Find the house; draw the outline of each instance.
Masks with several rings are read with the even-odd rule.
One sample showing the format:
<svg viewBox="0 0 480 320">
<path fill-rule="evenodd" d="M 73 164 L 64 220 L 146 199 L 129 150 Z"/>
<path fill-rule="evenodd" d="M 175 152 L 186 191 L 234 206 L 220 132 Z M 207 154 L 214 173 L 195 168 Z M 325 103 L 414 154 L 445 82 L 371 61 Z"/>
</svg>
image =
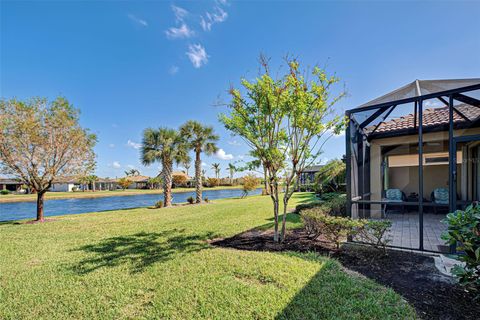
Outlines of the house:
<svg viewBox="0 0 480 320">
<path fill-rule="evenodd" d="M 73 177 L 66 177 L 55 180 L 51 187 L 49 191 L 54 192 L 68 192 L 81 191 L 94 190 L 98 191 L 107 190 L 115 190 L 117 187 L 117 182 L 115 179 L 105 178 L 98 178 L 95 183 L 95 187 L 91 184 L 86 184 L 82 182 L 79 178 Z"/>
<path fill-rule="evenodd" d="M 128 187 L 128 189 L 144 189 L 148 188 L 148 181 L 150 178 L 151 177 L 140 175 L 137 175 L 133 176 L 127 176 L 126 178 L 132 182 Z"/>
<path fill-rule="evenodd" d="M 19 192 L 22 188 L 23 183 L 18 179 L 2 177 L 0 177 L 0 191 L 5 190 L 13 192 Z"/>
<path fill-rule="evenodd" d="M 392 232 L 392 245 L 404 248 L 432 251 L 452 251 L 454 248 L 445 248 L 440 237 L 446 226 L 441 222 L 447 212 L 462 209 L 473 202 L 480 200 L 480 79 L 458 79 L 454 80 L 417 80 L 376 99 L 346 112 L 349 122 L 346 134 L 347 184 L 348 214 L 354 218 L 390 219 L 393 223 Z"/>
<path fill-rule="evenodd" d="M 316 175 L 320 170 L 323 166 L 324 165 L 311 165 L 306 167 L 305 166 L 304 170 L 300 173 L 298 183 L 298 190 L 308 190 L 312 189 L 314 184 L 315 184 L 315 177 Z"/>
<path fill-rule="evenodd" d="M 173 171 L 172 175 L 173 179 L 173 186 L 176 187 L 190 187 L 194 186 L 194 180 L 183 171 Z"/>
<path fill-rule="evenodd" d="M 51 187 L 50 187 L 49 191 L 54 192 L 70 192 L 74 191 L 81 190 L 83 186 L 82 185 L 79 181 L 78 178 L 70 177 L 65 177 L 63 178 L 57 179 L 53 182 Z"/>
</svg>

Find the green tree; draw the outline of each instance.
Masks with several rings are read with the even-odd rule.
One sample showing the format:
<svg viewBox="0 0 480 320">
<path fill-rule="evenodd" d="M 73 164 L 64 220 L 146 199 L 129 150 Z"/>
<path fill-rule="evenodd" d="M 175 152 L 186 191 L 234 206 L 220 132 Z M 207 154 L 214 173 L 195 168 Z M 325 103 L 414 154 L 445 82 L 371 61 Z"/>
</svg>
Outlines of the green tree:
<svg viewBox="0 0 480 320">
<path fill-rule="evenodd" d="M 172 205 L 172 180 L 173 166 L 174 162 L 178 164 L 184 162 L 188 157 L 188 152 L 186 143 L 178 131 L 168 128 L 160 128 L 157 130 L 150 128 L 148 128 L 144 131 L 141 152 L 141 157 L 143 165 L 150 165 L 156 162 L 160 162 L 162 167 L 161 174 L 163 180 L 164 204 L 166 208 Z"/>
<path fill-rule="evenodd" d="M 211 168 L 213 169 L 215 173 L 215 177 L 218 179 L 219 179 L 220 169 L 220 164 L 218 163 L 213 163 Z"/>
<path fill-rule="evenodd" d="M 209 126 L 205 126 L 196 121 L 190 120 L 180 127 L 181 134 L 187 141 L 190 149 L 193 149 L 195 156 L 195 178 L 196 200 L 197 204 L 202 202 L 202 180 L 203 176 L 201 166 L 202 166 L 201 153 L 204 153 L 208 155 L 215 153 L 218 149 L 215 143 L 220 139 L 214 132 L 213 127 Z"/>
<path fill-rule="evenodd" d="M 44 221 L 44 195 L 52 185 L 53 181 L 83 175 L 91 170 L 95 162 L 95 155 L 93 149 L 96 142 L 96 136 L 90 133 L 79 125 L 79 110 L 74 108 L 65 98 L 60 97 L 51 102 L 41 98 L 36 98 L 24 101 L 15 99 L 7 100 L 0 100 L 0 168 L 2 172 L 18 178 L 33 191 L 37 193 L 37 221 Z"/>
<path fill-rule="evenodd" d="M 317 188 L 322 192 L 328 191 L 333 192 L 337 192 L 339 189 L 339 183 L 345 182 L 346 168 L 346 164 L 341 160 L 337 159 L 333 159 L 325 164 L 319 171 L 316 175 L 316 180 Z"/>
<path fill-rule="evenodd" d="M 87 176 L 87 180 L 89 185 L 91 186 L 91 190 L 94 192 L 96 191 L 96 187 L 95 185 L 98 180 L 99 180 L 98 176 L 92 174 L 92 175 Z"/>
<path fill-rule="evenodd" d="M 294 189 L 294 185 L 305 166 L 316 159 L 321 152 L 325 140 L 330 136 L 340 132 L 344 125 L 343 117 L 335 115 L 334 104 L 345 94 L 342 92 L 334 98 L 330 97 L 331 86 L 339 80 L 334 77 L 327 77 L 326 73 L 318 67 L 314 67 L 309 75 L 311 79 L 307 81 L 307 76 L 300 73 L 298 61 L 287 58 L 288 72 L 274 79 L 271 75 L 268 60 L 261 56 L 260 61 L 263 72 L 252 82 L 242 78 L 242 83 L 245 95 L 238 89 L 230 88 L 231 101 L 228 105 L 229 113 L 220 115 L 220 120 L 227 129 L 240 136 L 252 150 L 250 154 L 258 159 L 265 170 L 269 185 L 270 196 L 273 202 L 274 220 L 274 240 L 279 242 L 279 206 L 280 196 L 279 189 L 280 175 L 285 174 L 283 201 L 283 213 L 281 239 L 285 238 L 287 205 Z"/>
</svg>

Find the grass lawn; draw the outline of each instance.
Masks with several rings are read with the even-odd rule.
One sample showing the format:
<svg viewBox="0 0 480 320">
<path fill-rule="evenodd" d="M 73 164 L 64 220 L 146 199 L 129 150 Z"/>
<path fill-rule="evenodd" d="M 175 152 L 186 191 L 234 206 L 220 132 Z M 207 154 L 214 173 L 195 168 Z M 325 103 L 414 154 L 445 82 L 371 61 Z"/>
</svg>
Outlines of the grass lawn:
<svg viewBox="0 0 480 320">
<path fill-rule="evenodd" d="M 144 194 L 160 194 L 164 192 L 160 189 L 156 189 L 152 190 L 148 189 L 129 189 L 125 190 L 103 191 L 97 191 L 93 192 L 89 191 L 84 192 L 80 191 L 74 192 L 47 192 L 45 195 L 46 200 L 74 198 L 92 198 L 101 197 L 120 196 Z M 35 194 L 10 194 L 6 195 L 0 195 L 0 203 L 15 202 L 19 202 L 36 201 L 37 197 Z M 242 186 L 220 186 L 218 187 L 204 188 L 204 190 L 213 190 L 236 189 L 242 188 Z M 193 188 L 175 188 L 171 190 L 175 193 L 180 192 L 191 192 L 196 190 Z"/>
<path fill-rule="evenodd" d="M 0 319 L 119 319 L 123 318 L 148 319 L 156 318 L 175 319 L 402 319 L 415 317 L 413 309 L 396 293 L 367 279 L 345 273 L 338 262 L 313 254 L 281 253 L 241 251 L 210 246 L 206 240 L 218 237 L 230 236 L 257 226 L 267 227 L 272 224 L 271 201 L 269 197 L 254 196 L 243 199 L 218 200 L 210 204 L 159 209 L 137 209 L 55 217 L 55 221 L 42 224 L 17 224 L 10 222 L 0 223 Z M 301 193 L 294 196 L 291 204 L 309 200 L 311 194 Z M 289 227 L 300 226 L 299 218 L 293 214 L 289 216 Z"/>
</svg>

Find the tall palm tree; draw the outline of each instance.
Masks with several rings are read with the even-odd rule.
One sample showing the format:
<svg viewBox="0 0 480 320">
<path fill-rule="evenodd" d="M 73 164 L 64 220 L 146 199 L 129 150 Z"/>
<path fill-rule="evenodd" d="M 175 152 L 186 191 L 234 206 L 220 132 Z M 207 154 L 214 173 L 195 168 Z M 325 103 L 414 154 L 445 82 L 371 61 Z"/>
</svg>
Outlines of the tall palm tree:
<svg viewBox="0 0 480 320">
<path fill-rule="evenodd" d="M 233 184 L 233 178 L 234 174 L 236 171 L 236 167 L 231 163 L 229 163 L 228 166 L 227 170 L 229 171 L 230 181 L 231 184 Z"/>
<path fill-rule="evenodd" d="M 215 175 L 218 180 L 219 178 L 220 168 L 220 164 L 218 163 L 213 163 L 212 165 L 212 169 L 214 169 Z"/>
<path fill-rule="evenodd" d="M 181 163 L 188 159 L 188 153 L 187 146 L 177 130 L 162 127 L 157 130 L 150 128 L 146 129 L 143 134 L 141 153 L 141 160 L 144 165 L 149 165 L 160 161 L 162 168 L 161 174 L 163 178 L 164 204 L 165 207 L 171 206 L 172 202 L 172 181 L 173 163 Z"/>
<path fill-rule="evenodd" d="M 215 153 L 218 149 L 215 143 L 220 139 L 214 132 L 213 127 L 203 125 L 197 121 L 190 120 L 180 127 L 181 134 L 188 142 L 189 146 L 195 153 L 195 177 L 196 199 L 197 204 L 202 202 L 202 189 L 201 154 L 202 152 L 208 155 Z"/>
</svg>

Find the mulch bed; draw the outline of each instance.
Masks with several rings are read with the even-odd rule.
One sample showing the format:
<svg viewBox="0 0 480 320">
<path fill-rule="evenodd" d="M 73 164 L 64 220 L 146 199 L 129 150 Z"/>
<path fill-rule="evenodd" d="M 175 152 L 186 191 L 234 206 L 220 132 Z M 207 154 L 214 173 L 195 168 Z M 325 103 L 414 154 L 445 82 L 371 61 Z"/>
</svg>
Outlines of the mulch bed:
<svg viewBox="0 0 480 320">
<path fill-rule="evenodd" d="M 351 245 L 344 245 L 340 251 L 335 251 L 331 245 L 324 241 L 311 241 L 303 230 L 291 230 L 283 244 L 273 243 L 272 231 L 263 231 L 253 229 L 230 238 L 213 240 L 212 245 L 243 250 L 266 251 L 296 251 L 301 252 L 314 251 L 334 258 L 341 262 L 343 266 L 376 281 L 376 282 L 393 289 L 404 297 L 416 310 L 419 317 L 423 319 L 480 319 L 480 302 L 473 300 L 473 296 L 465 291 L 456 283 L 454 279 L 441 273 L 435 266 L 433 257 L 420 254 L 395 250 L 389 250 L 387 255 L 379 254 L 379 251 L 367 246 Z"/>
</svg>

